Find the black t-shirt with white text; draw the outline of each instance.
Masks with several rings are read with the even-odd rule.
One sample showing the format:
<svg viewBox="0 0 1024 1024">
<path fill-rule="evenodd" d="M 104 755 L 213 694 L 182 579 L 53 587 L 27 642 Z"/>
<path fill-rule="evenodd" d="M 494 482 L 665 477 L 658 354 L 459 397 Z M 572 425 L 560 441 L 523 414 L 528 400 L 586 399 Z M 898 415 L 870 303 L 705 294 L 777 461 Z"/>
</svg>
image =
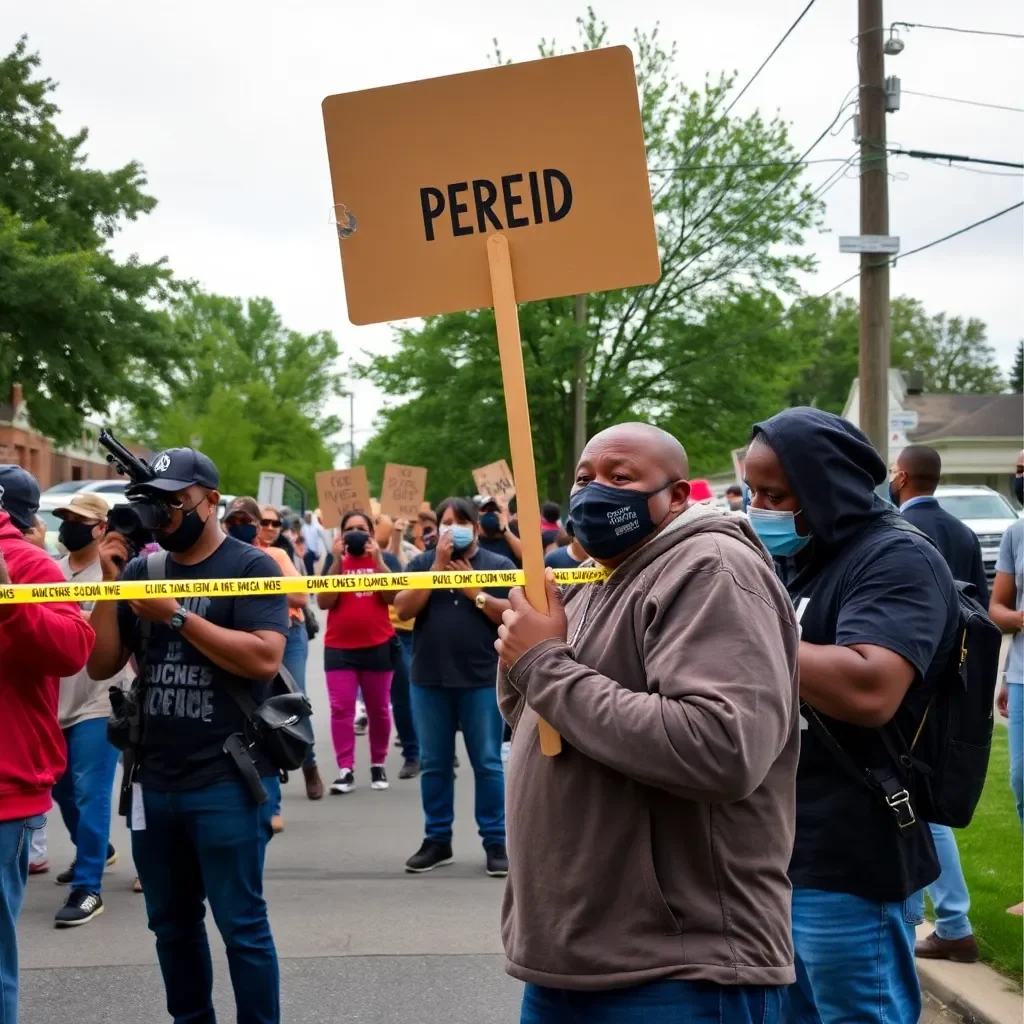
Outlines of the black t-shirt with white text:
<svg viewBox="0 0 1024 1024">
<path fill-rule="evenodd" d="M 912 736 L 953 646 L 957 632 L 958 601 L 952 577 L 941 555 L 925 538 L 870 524 L 803 586 L 798 574 L 788 588 L 800 617 L 803 641 L 820 645 L 874 645 L 897 653 L 915 668 L 915 679 L 890 726 L 906 737 Z M 901 832 L 880 796 L 855 781 L 814 729 L 803 718 L 797 785 L 796 839 L 789 872 L 793 887 L 838 891 L 888 903 L 903 900 L 933 881 L 940 874 L 927 824 L 921 820 Z M 820 719 L 858 766 L 864 769 L 890 767 L 877 731 L 840 722 L 818 712 Z"/>
<path fill-rule="evenodd" d="M 257 703 L 269 695 L 268 683 L 241 679 L 222 669 L 167 625 L 153 622 L 143 680 L 143 726 L 139 782 L 158 791 L 185 791 L 239 778 L 238 770 L 222 747 L 229 735 L 244 730 L 245 716 L 226 688 L 228 681 L 247 687 Z M 220 627 L 246 632 L 269 631 L 287 635 L 289 626 L 287 598 L 284 594 L 234 597 L 189 596 L 178 599 L 183 609 Z M 167 557 L 165 575 L 167 581 L 273 577 L 282 575 L 275 561 L 255 547 L 227 536 L 212 555 L 196 565 L 183 565 Z M 139 621 L 125 601 L 118 603 L 118 620 L 122 642 L 139 659 L 141 642 Z M 148 578 L 145 556 L 130 561 L 122 575 L 124 581 Z M 264 755 L 258 755 L 257 766 L 264 777 L 277 773 Z"/>
</svg>

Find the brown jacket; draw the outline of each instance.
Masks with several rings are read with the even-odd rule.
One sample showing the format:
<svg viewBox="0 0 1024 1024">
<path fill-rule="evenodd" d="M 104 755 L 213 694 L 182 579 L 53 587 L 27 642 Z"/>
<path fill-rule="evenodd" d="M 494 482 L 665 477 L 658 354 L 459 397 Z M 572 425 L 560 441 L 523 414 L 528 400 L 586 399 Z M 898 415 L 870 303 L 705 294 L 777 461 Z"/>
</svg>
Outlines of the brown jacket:
<svg viewBox="0 0 1024 1024">
<path fill-rule="evenodd" d="M 793 844 L 799 732 L 797 673 L 798 631 L 791 602 L 746 520 L 696 505 L 620 566 L 605 583 L 569 587 L 565 593 L 569 642 L 547 641 L 528 651 L 498 683 L 501 712 L 514 727 L 507 782 L 507 825 L 510 874 L 501 912 L 507 972 L 524 981 L 561 989 L 612 989 L 660 979 L 704 980 L 724 984 L 780 985 L 794 982 L 787 869 Z M 538 714 L 563 735 L 563 753 L 551 759 L 541 755 L 537 734 Z"/>
</svg>

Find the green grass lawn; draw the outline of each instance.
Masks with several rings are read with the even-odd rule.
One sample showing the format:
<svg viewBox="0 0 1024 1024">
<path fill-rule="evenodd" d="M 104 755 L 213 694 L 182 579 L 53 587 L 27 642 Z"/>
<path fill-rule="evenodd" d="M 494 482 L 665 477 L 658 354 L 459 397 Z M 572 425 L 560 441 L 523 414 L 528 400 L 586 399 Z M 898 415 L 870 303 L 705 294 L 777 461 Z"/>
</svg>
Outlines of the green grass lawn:
<svg viewBox="0 0 1024 1024">
<path fill-rule="evenodd" d="M 1006 908 L 1022 900 L 1022 873 L 1024 869 L 1024 845 L 1008 777 L 1008 731 L 998 722 L 994 730 L 992 751 L 985 790 L 970 827 L 956 833 L 963 868 L 971 899 L 970 917 L 984 960 L 1020 982 L 1024 968 L 1024 919 L 1006 914 Z"/>
</svg>

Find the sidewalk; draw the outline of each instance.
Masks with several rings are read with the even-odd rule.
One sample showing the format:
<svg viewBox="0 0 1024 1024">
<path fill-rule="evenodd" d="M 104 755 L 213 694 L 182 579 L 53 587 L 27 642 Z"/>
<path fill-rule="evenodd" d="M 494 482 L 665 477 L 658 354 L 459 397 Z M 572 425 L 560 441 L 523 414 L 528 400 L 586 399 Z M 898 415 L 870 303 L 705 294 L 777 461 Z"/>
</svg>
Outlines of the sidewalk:
<svg viewBox="0 0 1024 1024">
<path fill-rule="evenodd" d="M 1024 1015 L 1024 995 L 1006 978 L 983 963 L 964 964 L 941 960 L 918 959 L 916 963 L 922 988 L 962 1016 L 966 1024 L 1020 1024 Z M 932 930 L 932 923 L 925 923 L 918 928 L 918 939 L 925 938 Z"/>
</svg>

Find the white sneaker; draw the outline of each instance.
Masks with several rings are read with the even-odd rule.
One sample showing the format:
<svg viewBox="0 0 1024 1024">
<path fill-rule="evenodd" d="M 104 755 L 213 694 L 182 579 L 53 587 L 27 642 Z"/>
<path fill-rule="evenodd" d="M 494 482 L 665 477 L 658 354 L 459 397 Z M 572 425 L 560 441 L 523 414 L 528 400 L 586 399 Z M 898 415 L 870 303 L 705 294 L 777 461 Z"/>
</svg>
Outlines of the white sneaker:
<svg viewBox="0 0 1024 1024">
<path fill-rule="evenodd" d="M 337 779 L 331 784 L 330 789 L 331 793 L 336 794 L 346 794 L 352 792 L 355 787 L 354 772 L 350 769 L 343 769 L 340 773 Z"/>
<path fill-rule="evenodd" d="M 365 705 L 362 701 L 357 701 L 354 723 L 354 730 L 356 735 L 365 735 L 368 725 L 368 718 Z"/>
<path fill-rule="evenodd" d="M 376 790 L 385 790 L 389 788 L 389 784 L 384 765 L 371 765 L 371 789 Z"/>
<path fill-rule="evenodd" d="M 504 741 L 501 745 L 501 750 L 500 754 L 503 767 L 507 767 L 510 751 L 511 741 Z"/>
</svg>

